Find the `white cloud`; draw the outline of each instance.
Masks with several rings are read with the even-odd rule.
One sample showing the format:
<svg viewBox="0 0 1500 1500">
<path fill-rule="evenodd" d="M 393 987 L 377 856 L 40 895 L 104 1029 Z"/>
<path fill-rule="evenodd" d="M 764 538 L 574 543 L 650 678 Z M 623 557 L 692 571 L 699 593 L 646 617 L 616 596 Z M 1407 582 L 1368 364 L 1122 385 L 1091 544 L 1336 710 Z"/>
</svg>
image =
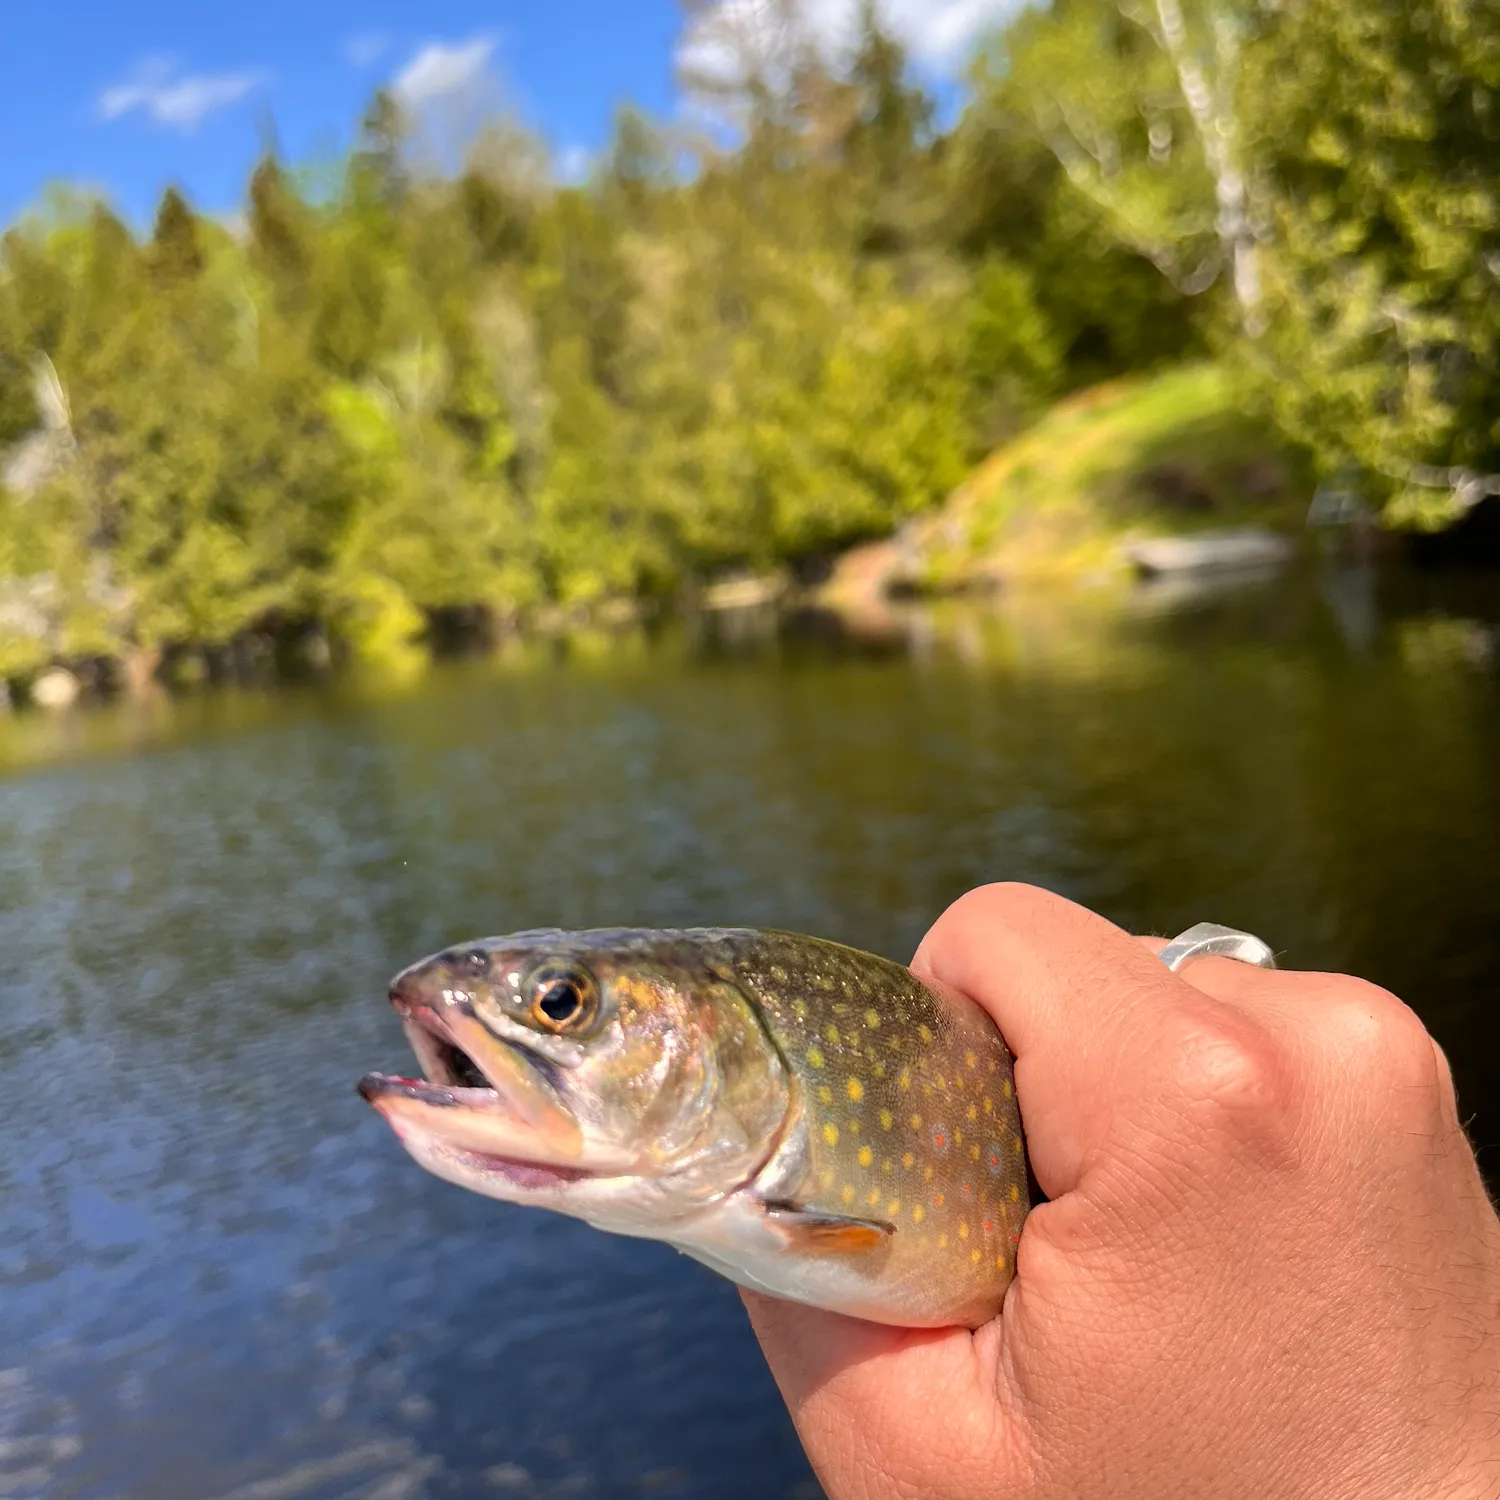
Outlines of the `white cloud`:
<svg viewBox="0 0 1500 1500">
<path fill-rule="evenodd" d="M 556 169 L 557 180 L 565 185 L 576 186 L 586 182 L 593 164 L 593 156 L 587 147 L 574 144 L 563 149 L 557 158 Z"/>
<path fill-rule="evenodd" d="M 216 74 L 180 74 L 175 63 L 166 59 L 147 59 L 138 65 L 128 80 L 105 90 L 98 101 L 99 113 L 104 120 L 115 120 L 138 110 L 160 125 L 191 134 L 208 114 L 236 103 L 270 80 L 264 71 Z"/>
<path fill-rule="evenodd" d="M 497 42 L 493 36 L 481 35 L 464 42 L 452 44 L 436 42 L 423 46 L 394 79 L 393 91 L 410 112 L 417 113 L 443 100 L 471 93 L 482 84 Z"/>
<path fill-rule="evenodd" d="M 885 23 L 903 40 L 918 63 L 937 72 L 951 74 L 961 67 L 972 47 L 988 29 L 1002 24 L 1021 9 L 1027 0 L 885 0 L 880 10 Z M 720 0 L 720 4 L 686 30 L 677 50 L 678 65 L 708 78 L 729 82 L 740 70 L 735 53 L 769 61 L 776 56 L 786 10 L 777 0 Z M 807 0 L 798 8 L 813 40 L 833 54 L 849 46 L 855 38 L 859 9 L 858 0 Z"/>
<path fill-rule="evenodd" d="M 382 58 L 390 49 L 390 38 L 386 33 L 373 31 L 354 34 L 346 38 L 341 49 L 345 60 L 354 68 L 367 68 Z"/>
</svg>

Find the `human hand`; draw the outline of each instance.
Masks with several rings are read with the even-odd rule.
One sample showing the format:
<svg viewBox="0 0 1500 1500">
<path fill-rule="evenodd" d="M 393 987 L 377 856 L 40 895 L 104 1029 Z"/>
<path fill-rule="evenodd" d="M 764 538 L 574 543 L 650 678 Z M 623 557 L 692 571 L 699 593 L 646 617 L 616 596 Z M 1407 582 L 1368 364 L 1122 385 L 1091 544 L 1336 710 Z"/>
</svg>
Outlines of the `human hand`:
<svg viewBox="0 0 1500 1500">
<path fill-rule="evenodd" d="M 1048 1199 L 1028 1217 L 1002 1316 L 980 1330 L 895 1330 L 745 1293 L 755 1329 L 815 1467 L 834 1500 L 1061 1500 L 1211 1497 L 1215 1500 L 1411 1500 L 1500 1494 L 1500 1226 L 1460 1125 L 1447 1062 L 1414 1014 L 1386 991 L 1349 977 L 1261 969 L 1208 957 L 1169 974 L 1149 943 L 1054 895 L 1014 884 L 971 891 L 946 912 L 923 940 L 911 967 L 977 999 L 995 1018 L 1016 1056 L 1016 1085 L 1034 1171 Z"/>
</svg>

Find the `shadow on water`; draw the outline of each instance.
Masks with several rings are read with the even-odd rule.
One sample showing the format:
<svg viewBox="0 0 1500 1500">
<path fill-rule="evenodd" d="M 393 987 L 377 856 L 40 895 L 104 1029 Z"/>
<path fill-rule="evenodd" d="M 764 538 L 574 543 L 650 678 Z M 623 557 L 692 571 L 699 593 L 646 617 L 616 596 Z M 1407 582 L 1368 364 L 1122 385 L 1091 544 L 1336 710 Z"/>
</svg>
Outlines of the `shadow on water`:
<svg viewBox="0 0 1500 1500">
<path fill-rule="evenodd" d="M 8 1332 L 0 1389 L 0 1494 L 56 1500 L 386 1500 L 494 1496 L 774 1497 L 817 1493 L 729 1287 L 669 1251 L 464 1195 L 419 1172 L 351 1093 L 358 1073 L 403 1058 L 397 1024 L 379 999 L 390 971 L 449 940 L 536 924 L 736 922 L 799 927 L 903 957 L 947 900 L 984 879 L 1037 880 L 1141 930 L 1173 931 L 1206 916 L 1262 931 L 1295 966 L 1353 969 L 1409 997 L 1448 1048 L 1480 1143 L 1500 1142 L 1500 1069 L 1494 977 L 1500 964 L 1500 618 L 1490 584 L 1342 571 L 1332 565 L 1305 578 L 1060 604 L 1035 599 L 888 611 L 850 626 L 824 617 L 575 639 L 448 666 L 394 689 L 359 683 L 202 697 L 0 723 L 0 1156 L 0 1281 Z"/>
</svg>

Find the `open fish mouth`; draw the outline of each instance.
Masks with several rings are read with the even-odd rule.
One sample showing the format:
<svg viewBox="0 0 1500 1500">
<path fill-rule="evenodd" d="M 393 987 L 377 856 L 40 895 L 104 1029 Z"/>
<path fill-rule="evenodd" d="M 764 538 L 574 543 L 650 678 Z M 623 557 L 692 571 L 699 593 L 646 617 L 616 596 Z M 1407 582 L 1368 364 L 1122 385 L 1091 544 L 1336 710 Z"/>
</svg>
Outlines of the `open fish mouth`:
<svg viewBox="0 0 1500 1500">
<path fill-rule="evenodd" d="M 357 1085 L 360 1093 L 384 1117 L 413 1155 L 440 1157 L 469 1170 L 528 1190 L 561 1186 L 592 1174 L 582 1161 L 584 1143 L 578 1123 L 556 1099 L 548 1081 L 546 1060 L 524 1057 L 517 1048 L 496 1040 L 472 1016 L 451 1010 L 441 1015 L 427 1005 L 397 1005 L 405 1031 L 423 1075 L 420 1079 L 379 1073 L 366 1074 Z"/>
</svg>

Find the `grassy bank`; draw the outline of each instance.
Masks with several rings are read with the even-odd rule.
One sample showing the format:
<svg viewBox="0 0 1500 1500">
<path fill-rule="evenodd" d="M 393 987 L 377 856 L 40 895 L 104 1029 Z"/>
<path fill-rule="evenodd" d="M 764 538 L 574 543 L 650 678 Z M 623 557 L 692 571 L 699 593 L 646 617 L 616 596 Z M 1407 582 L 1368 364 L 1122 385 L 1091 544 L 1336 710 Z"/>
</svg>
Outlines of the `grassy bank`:
<svg viewBox="0 0 1500 1500">
<path fill-rule="evenodd" d="M 1107 575 L 1123 568 L 1119 545 L 1132 539 L 1253 523 L 1286 529 L 1300 525 L 1310 491 L 1310 478 L 1260 419 L 1245 413 L 1224 370 L 1200 363 L 1144 378 L 1111 382 L 1080 393 L 1051 408 L 1035 425 L 990 455 L 938 510 L 913 522 L 897 540 L 851 554 L 835 573 L 831 596 L 892 575 L 921 589 L 942 590 L 992 582 L 1067 580 Z"/>
</svg>

